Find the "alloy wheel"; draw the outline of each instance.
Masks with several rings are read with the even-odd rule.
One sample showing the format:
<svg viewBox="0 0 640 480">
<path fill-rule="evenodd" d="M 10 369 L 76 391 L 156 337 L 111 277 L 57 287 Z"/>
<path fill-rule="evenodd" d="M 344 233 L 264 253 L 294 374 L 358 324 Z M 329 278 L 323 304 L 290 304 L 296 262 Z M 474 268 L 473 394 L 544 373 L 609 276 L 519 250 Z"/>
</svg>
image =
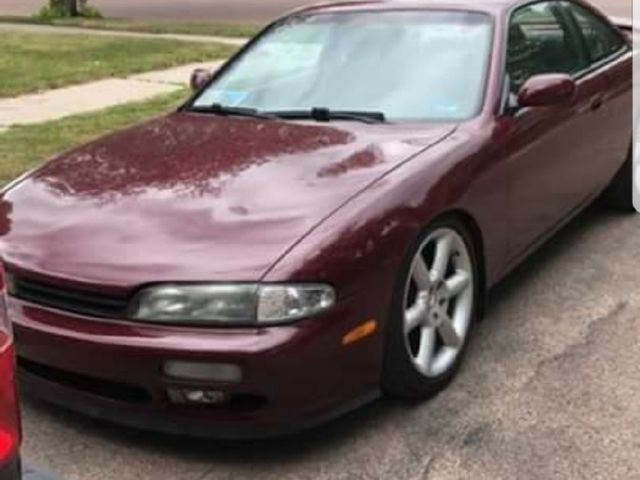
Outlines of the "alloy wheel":
<svg viewBox="0 0 640 480">
<path fill-rule="evenodd" d="M 439 228 L 429 235 L 418 250 L 412 262 L 409 276 L 405 286 L 403 327 L 406 348 L 415 367 L 423 376 L 431 378 L 439 377 L 453 367 L 464 345 L 472 321 L 475 287 L 474 268 L 468 248 L 462 236 L 452 228 Z"/>
</svg>

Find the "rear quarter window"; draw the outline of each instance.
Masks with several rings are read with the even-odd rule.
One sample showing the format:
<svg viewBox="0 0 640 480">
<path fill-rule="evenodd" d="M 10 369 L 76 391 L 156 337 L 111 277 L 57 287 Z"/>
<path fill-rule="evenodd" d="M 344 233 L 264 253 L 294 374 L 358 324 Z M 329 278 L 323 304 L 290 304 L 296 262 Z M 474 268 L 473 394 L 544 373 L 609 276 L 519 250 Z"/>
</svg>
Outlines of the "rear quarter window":
<svg viewBox="0 0 640 480">
<path fill-rule="evenodd" d="M 616 29 L 584 7 L 572 3 L 566 2 L 565 4 L 575 20 L 583 35 L 588 53 L 592 62 L 598 62 L 618 52 L 626 46 L 624 41 Z"/>
</svg>

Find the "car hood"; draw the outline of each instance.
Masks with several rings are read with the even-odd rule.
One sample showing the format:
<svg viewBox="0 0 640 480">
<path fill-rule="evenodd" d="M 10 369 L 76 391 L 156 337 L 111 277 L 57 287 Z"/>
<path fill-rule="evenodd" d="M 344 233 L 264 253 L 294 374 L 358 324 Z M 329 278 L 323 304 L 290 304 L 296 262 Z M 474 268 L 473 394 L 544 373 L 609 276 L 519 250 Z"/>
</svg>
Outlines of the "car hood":
<svg viewBox="0 0 640 480">
<path fill-rule="evenodd" d="M 398 165 L 444 138 L 455 129 L 455 125 L 437 124 L 429 126 L 369 125 L 345 122 L 326 124 L 218 117 L 194 113 L 178 112 L 112 135 L 54 159 L 0 196 L 0 253 L 9 265 L 37 274 L 75 281 L 123 287 L 163 281 L 258 281 L 273 264 L 301 238 L 343 204 Z"/>
</svg>

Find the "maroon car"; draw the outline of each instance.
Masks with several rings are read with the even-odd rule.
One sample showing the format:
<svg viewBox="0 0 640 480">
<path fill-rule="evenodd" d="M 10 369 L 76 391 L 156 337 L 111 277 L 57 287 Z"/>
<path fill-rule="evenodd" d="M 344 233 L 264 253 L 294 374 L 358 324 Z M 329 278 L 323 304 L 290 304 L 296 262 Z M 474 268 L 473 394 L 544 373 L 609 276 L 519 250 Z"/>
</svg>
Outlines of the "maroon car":
<svg viewBox="0 0 640 480">
<path fill-rule="evenodd" d="M 0 264 L 0 480 L 17 480 L 21 479 L 20 470 L 20 463 L 18 455 L 18 449 L 20 441 L 20 424 L 19 420 L 17 394 L 15 383 L 15 360 L 12 333 L 6 310 L 6 286 L 4 272 Z"/>
<path fill-rule="evenodd" d="M 9 273 L 9 311 L 15 325 L 21 376 L 26 390 L 56 404 L 127 425 L 195 435 L 230 437 L 271 435 L 314 424 L 384 394 L 406 398 L 427 398 L 445 387 L 458 370 L 474 324 L 482 315 L 486 291 L 593 200 L 600 198 L 616 208 L 631 210 L 632 54 L 629 37 L 594 8 L 580 1 L 459 0 L 450 2 L 398 1 L 354 2 L 302 9 L 272 24 L 212 77 L 200 73 L 193 78 L 199 90 L 179 111 L 107 137 L 59 157 L 17 181 L 0 195 L 0 249 Z"/>
</svg>

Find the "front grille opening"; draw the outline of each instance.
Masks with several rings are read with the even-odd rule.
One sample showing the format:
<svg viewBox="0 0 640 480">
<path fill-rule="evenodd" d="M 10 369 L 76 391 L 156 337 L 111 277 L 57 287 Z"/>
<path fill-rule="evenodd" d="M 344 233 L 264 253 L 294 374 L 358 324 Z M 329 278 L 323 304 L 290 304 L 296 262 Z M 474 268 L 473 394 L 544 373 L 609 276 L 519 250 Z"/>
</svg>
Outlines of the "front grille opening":
<svg viewBox="0 0 640 480">
<path fill-rule="evenodd" d="M 151 395 L 143 388 L 126 384 L 99 379 L 63 370 L 48 366 L 19 357 L 18 362 L 19 369 L 50 382 L 53 382 L 73 389 L 80 390 L 95 395 L 118 401 L 134 404 L 150 404 L 152 400 Z"/>
<path fill-rule="evenodd" d="M 235 412 L 242 413 L 253 412 L 267 405 L 267 399 L 262 396 L 250 394 L 232 394 L 229 401 L 228 408 Z"/>
<path fill-rule="evenodd" d="M 100 293 L 62 287 L 50 283 L 46 283 L 17 275 L 12 272 L 8 272 L 8 278 L 9 294 L 14 297 L 28 302 L 78 314 L 101 318 L 121 319 L 126 318 L 129 301 L 129 297 L 115 296 L 110 294 Z"/>
<path fill-rule="evenodd" d="M 260 409 L 266 406 L 268 402 L 267 398 L 260 395 L 245 393 L 230 393 L 212 388 L 199 386 L 197 387 L 172 387 L 167 390 L 167 400 L 180 410 L 185 412 L 202 411 L 211 412 L 220 411 L 236 413 L 249 413 Z M 190 400 L 187 396 L 189 392 L 195 392 L 200 390 L 212 391 L 224 395 L 224 399 L 214 403 L 201 402 Z"/>
</svg>

